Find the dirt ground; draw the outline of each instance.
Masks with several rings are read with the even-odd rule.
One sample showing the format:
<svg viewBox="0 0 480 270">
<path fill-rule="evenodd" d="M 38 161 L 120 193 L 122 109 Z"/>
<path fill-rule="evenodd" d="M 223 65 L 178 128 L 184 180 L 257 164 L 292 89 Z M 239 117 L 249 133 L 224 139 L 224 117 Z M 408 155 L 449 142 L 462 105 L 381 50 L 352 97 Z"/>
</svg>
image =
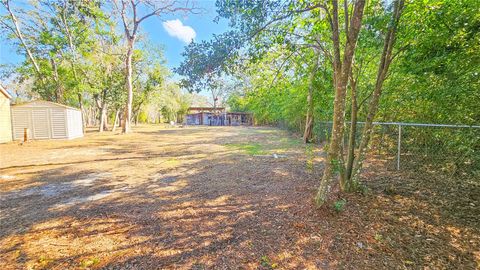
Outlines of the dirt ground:
<svg viewBox="0 0 480 270">
<path fill-rule="evenodd" d="M 304 145 L 295 137 L 279 129 L 254 127 L 205 127 L 167 128 L 163 126 L 138 126 L 134 133 L 126 135 L 89 132 L 86 137 L 69 141 L 36 141 L 25 144 L 11 143 L 0 145 L 0 269 L 480 269 L 480 187 L 478 179 L 451 179 L 447 177 L 385 171 L 381 162 L 370 162 L 365 175 L 367 189 L 361 194 L 344 194 L 321 208 L 316 208 L 312 201 L 322 170 L 323 152 Z"/>
</svg>

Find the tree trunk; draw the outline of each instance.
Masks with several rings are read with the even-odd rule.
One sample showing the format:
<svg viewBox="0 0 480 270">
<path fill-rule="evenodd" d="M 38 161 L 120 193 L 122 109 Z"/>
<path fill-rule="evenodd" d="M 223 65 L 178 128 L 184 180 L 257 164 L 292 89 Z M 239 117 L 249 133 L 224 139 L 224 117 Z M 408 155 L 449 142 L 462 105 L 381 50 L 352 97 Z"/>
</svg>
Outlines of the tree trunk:
<svg viewBox="0 0 480 270">
<path fill-rule="evenodd" d="M 19 39 L 26 52 L 28 57 L 32 63 L 34 67 L 35 70 L 43 82 L 43 77 L 41 74 L 39 66 L 34 57 L 30 49 L 26 43 L 25 41 L 22 33 L 19 26 L 18 21 L 15 15 L 11 9 L 9 4 L 9 0 L 5 1 L 1 1 L 9 13 L 10 16 L 15 27 L 14 33 Z"/>
<path fill-rule="evenodd" d="M 118 116 L 119 117 L 118 120 L 119 121 L 118 125 L 119 123 L 118 127 L 122 127 L 121 126 L 123 122 L 123 118 L 124 116 L 123 112 L 122 114 L 120 109 L 120 112 Z"/>
<path fill-rule="evenodd" d="M 316 62 L 315 60 L 315 62 L 312 70 L 310 75 L 307 99 L 307 111 L 305 127 L 304 135 L 303 137 L 304 143 L 307 143 L 311 142 L 312 138 L 314 121 L 314 113 L 313 94 L 314 82 L 319 63 L 318 64 L 319 59 L 318 54 L 317 56 L 315 51 Z"/>
<path fill-rule="evenodd" d="M 85 109 L 83 105 L 83 98 L 81 93 L 77 93 L 78 100 L 79 104 L 79 107 L 81 112 L 82 126 L 82 130 L 84 134 L 86 130 L 86 115 Z"/>
<path fill-rule="evenodd" d="M 128 48 L 126 60 L 126 82 L 127 100 L 124 115 L 122 133 L 129 133 L 131 130 L 131 123 L 132 107 L 133 95 L 132 72 L 132 61 L 134 41 L 134 36 L 128 41 Z"/>
<path fill-rule="evenodd" d="M 53 77 L 55 84 L 55 102 L 60 103 L 64 103 L 64 99 L 63 98 L 64 94 L 63 87 L 60 82 L 56 61 L 55 62 L 54 58 L 50 58 L 53 71 Z"/>
<path fill-rule="evenodd" d="M 102 100 L 102 103 L 100 107 L 99 122 L 100 120 L 99 127 L 99 132 L 107 131 L 108 130 L 107 117 L 107 106 L 106 102 Z"/>
<path fill-rule="evenodd" d="M 97 106 L 97 107 L 100 111 L 99 116 L 99 132 L 107 131 L 108 129 L 107 116 L 107 101 L 106 103 L 107 88 L 102 91 L 100 98 L 97 94 L 95 97 L 95 99 Z"/>
<path fill-rule="evenodd" d="M 349 191 L 352 189 L 351 174 L 352 174 L 353 162 L 354 162 L 356 138 L 355 138 L 357 126 L 358 107 L 357 102 L 357 82 L 351 77 L 350 81 L 351 95 L 351 112 L 350 121 L 351 121 L 347 148 L 348 150 L 346 165 L 345 173 L 341 177 L 341 185 L 345 191 Z"/>
<path fill-rule="evenodd" d="M 103 124 L 103 129 L 104 131 L 108 131 L 109 130 L 108 123 L 108 106 L 105 101 L 104 117 L 103 115 L 104 119 Z"/>
<path fill-rule="evenodd" d="M 332 134 L 328 150 L 323 176 L 315 198 L 316 203 L 320 206 L 324 204 L 327 198 L 327 195 L 331 188 L 331 184 L 336 173 L 343 173 L 343 156 L 341 147 L 343 139 L 343 128 L 345 115 L 345 104 L 346 88 L 351 71 L 351 67 L 358 37 L 361 26 L 365 4 L 365 0 L 358 0 L 355 4 L 347 37 L 342 63 L 340 62 L 339 47 L 338 12 L 338 2 L 333 0 L 332 38 L 334 45 L 334 61 L 333 65 L 334 71 L 334 81 L 335 89 L 334 110 Z"/>
<path fill-rule="evenodd" d="M 353 181 L 358 181 L 370 140 L 373 129 L 373 121 L 376 115 L 382 91 L 383 85 L 387 75 L 389 67 L 393 59 L 392 57 L 393 47 L 395 42 L 397 26 L 403 10 L 404 4 L 404 0 L 398 0 L 394 2 L 394 11 L 391 23 L 384 41 L 384 46 L 378 70 L 375 88 L 369 105 L 368 112 L 364 127 L 362 133 L 362 138 L 358 150 L 358 154 L 354 162 L 354 168 L 352 177 Z"/>
<path fill-rule="evenodd" d="M 104 131 L 104 127 L 105 123 L 104 124 L 105 118 L 105 106 L 102 106 L 100 110 L 99 121 L 100 121 L 99 126 L 99 130 L 97 131 L 102 132 Z"/>
<path fill-rule="evenodd" d="M 112 132 L 115 132 L 116 130 L 116 128 L 118 124 L 120 110 L 117 109 L 115 112 L 114 123 L 113 122 Z"/>
</svg>

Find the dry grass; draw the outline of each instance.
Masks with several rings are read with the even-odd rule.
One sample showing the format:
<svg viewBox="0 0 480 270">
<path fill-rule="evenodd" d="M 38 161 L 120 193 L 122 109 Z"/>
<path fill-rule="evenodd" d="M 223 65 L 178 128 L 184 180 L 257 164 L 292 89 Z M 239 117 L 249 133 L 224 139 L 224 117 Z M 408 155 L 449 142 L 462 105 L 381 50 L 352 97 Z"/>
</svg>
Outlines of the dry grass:
<svg viewBox="0 0 480 270">
<path fill-rule="evenodd" d="M 285 132 L 270 128 L 218 127 L 165 128 L 157 126 L 139 126 L 129 135 L 88 133 L 86 137 L 70 141 L 37 141 L 21 145 L 14 143 L 0 145 L 0 269 L 288 269 L 317 269 L 428 268 L 475 269 L 479 264 L 479 220 L 458 221 L 478 212 L 478 208 L 466 208 L 460 217 L 445 216 L 444 206 L 432 207 L 434 200 L 417 193 L 409 185 L 401 185 L 394 191 L 385 187 L 403 177 L 386 172 L 369 175 L 371 191 L 367 196 L 352 194 L 343 196 L 347 201 L 345 212 L 336 213 L 330 205 L 317 210 L 311 201 L 321 173 L 322 154 L 317 148 L 313 168 L 303 145 Z M 467 205 L 478 203 L 478 198 L 472 198 Z M 440 200 L 445 194 L 429 197 Z M 273 153 L 280 154 L 281 158 L 272 158 Z M 478 192 L 478 186 L 473 186 L 473 192 Z M 423 189 L 432 188 L 426 184 Z"/>
</svg>

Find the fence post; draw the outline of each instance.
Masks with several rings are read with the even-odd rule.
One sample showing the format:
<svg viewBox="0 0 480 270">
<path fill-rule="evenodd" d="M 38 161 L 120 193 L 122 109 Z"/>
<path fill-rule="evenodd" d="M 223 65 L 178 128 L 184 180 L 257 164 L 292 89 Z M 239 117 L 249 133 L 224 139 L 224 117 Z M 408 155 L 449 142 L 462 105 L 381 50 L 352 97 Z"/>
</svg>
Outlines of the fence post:
<svg viewBox="0 0 480 270">
<path fill-rule="evenodd" d="M 402 129 L 401 130 L 402 125 L 400 123 L 398 126 L 398 134 L 397 151 L 397 170 L 400 170 L 400 164 L 401 148 L 401 137 L 402 137 L 401 133 Z"/>
</svg>

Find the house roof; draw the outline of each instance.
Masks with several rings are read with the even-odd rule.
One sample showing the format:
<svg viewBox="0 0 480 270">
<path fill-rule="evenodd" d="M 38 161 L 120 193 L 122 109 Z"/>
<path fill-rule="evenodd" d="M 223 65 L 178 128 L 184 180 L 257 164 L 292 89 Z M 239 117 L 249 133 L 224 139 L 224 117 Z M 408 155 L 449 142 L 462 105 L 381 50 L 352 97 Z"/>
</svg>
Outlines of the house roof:
<svg viewBox="0 0 480 270">
<path fill-rule="evenodd" d="M 215 107 L 217 108 L 209 107 L 189 107 L 188 110 L 199 110 L 210 111 L 219 110 L 223 110 L 226 108 L 222 107 Z"/>
<path fill-rule="evenodd" d="M 13 98 L 12 97 L 2 85 L 0 83 L 0 91 L 3 95 L 9 99 Z"/>
<path fill-rule="evenodd" d="M 53 106 L 65 108 L 69 109 L 78 110 L 79 112 L 79 109 L 62 104 L 52 102 L 48 101 L 40 100 L 36 100 L 34 101 L 18 104 L 13 105 L 12 107 L 46 107 L 44 106 L 51 107 L 53 104 Z"/>
<path fill-rule="evenodd" d="M 227 112 L 227 115 L 230 115 L 228 114 L 233 115 L 250 115 L 253 113 L 249 112 Z"/>
</svg>

